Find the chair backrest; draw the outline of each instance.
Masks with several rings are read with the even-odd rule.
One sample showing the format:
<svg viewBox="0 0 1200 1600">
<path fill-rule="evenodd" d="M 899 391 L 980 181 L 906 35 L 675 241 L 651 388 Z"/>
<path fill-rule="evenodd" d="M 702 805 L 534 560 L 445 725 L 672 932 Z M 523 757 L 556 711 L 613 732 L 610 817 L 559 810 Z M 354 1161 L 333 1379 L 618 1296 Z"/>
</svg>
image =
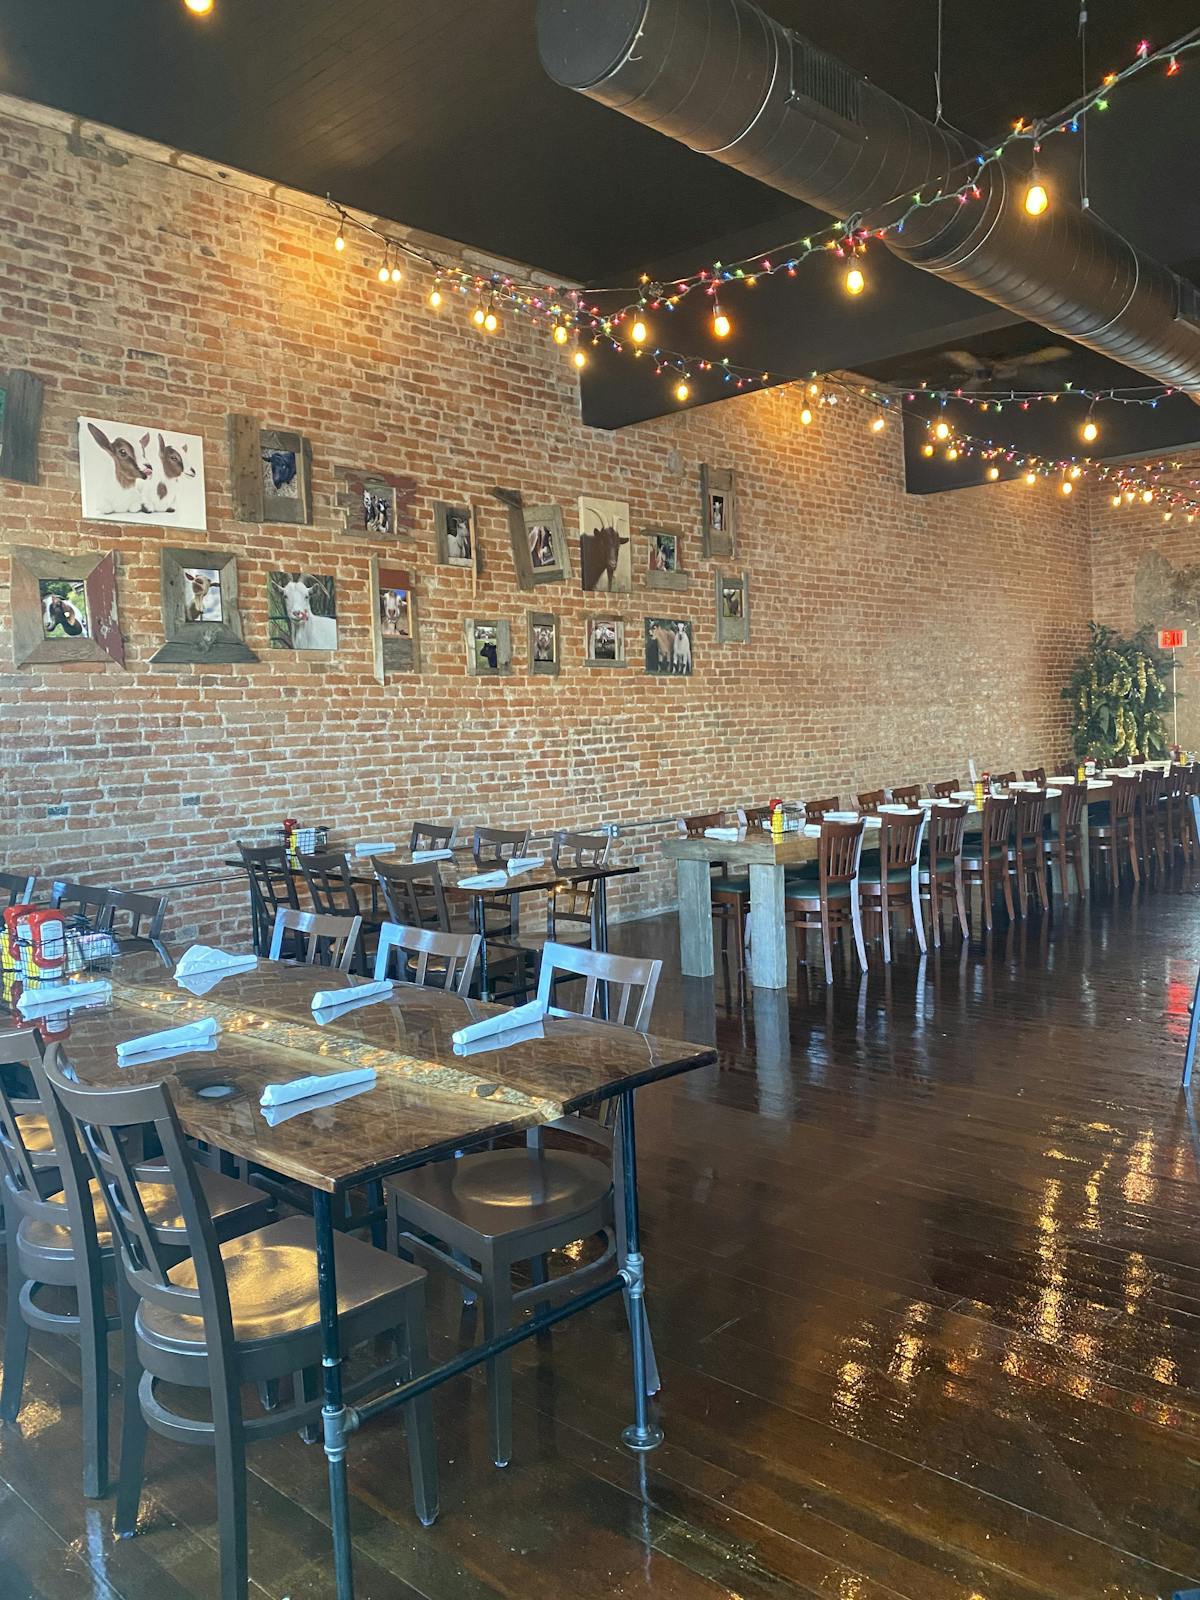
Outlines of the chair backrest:
<svg viewBox="0 0 1200 1600">
<path fill-rule="evenodd" d="M 1023 781 L 1037 783 L 1041 788 L 1045 788 L 1047 784 L 1046 770 L 1043 765 L 1032 769 L 1023 769 Z"/>
<path fill-rule="evenodd" d="M 1006 849 L 1011 835 L 1015 805 L 1011 796 L 1001 797 L 989 795 L 984 798 L 981 831 L 981 844 L 985 853 L 997 848 Z"/>
<path fill-rule="evenodd" d="M 582 868 L 607 865 L 613 841 L 610 834 L 585 834 L 559 830 L 554 835 L 551 848 L 551 863 L 554 868 Z"/>
<path fill-rule="evenodd" d="M 141 940 L 158 944 L 167 906 L 167 897 L 131 891 L 109 889 L 107 893 L 108 927 L 120 940 Z"/>
<path fill-rule="evenodd" d="M 929 808 L 929 855 L 933 864 L 950 859 L 957 861 L 962 856 L 966 824 L 969 808 L 966 802 L 950 804 L 940 804 Z"/>
<path fill-rule="evenodd" d="M 743 829 L 750 828 L 759 828 L 765 823 L 769 824 L 772 814 L 772 808 L 769 804 L 760 806 L 736 807 L 736 813 L 739 824 Z"/>
<path fill-rule="evenodd" d="M 268 957 L 273 960 L 281 959 L 284 935 L 288 931 L 303 936 L 306 941 L 304 964 L 334 966 L 345 973 L 351 971 L 362 923 L 362 918 L 334 914 L 305 912 L 289 907 L 280 907 L 276 910 Z"/>
<path fill-rule="evenodd" d="M 934 798 L 948 798 L 962 788 L 960 780 L 955 779 L 929 783 L 930 796 Z"/>
<path fill-rule="evenodd" d="M 1162 773 L 1153 769 L 1148 769 L 1141 774 L 1141 800 L 1144 816 L 1149 820 L 1154 820 L 1157 814 L 1158 805 L 1164 791 L 1166 779 Z"/>
<path fill-rule="evenodd" d="M 300 907 L 293 875 L 284 845 L 248 846 L 239 842 L 237 847 L 249 880 L 251 897 L 255 911 L 265 929 L 272 925 L 274 913 L 280 906 Z"/>
<path fill-rule="evenodd" d="M 390 920 L 397 924 L 410 927 L 434 927 L 446 931 L 451 927 L 439 863 L 435 861 L 409 864 L 376 860 L 375 871 Z"/>
<path fill-rule="evenodd" d="M 412 827 L 410 839 L 410 850 L 420 850 L 453 848 L 456 824 L 452 823 L 447 825 L 418 821 Z"/>
<path fill-rule="evenodd" d="M 689 837 L 703 837 L 706 829 L 723 825 L 727 814 L 721 810 L 717 812 L 677 818 L 677 826 L 680 832 Z"/>
<path fill-rule="evenodd" d="M 818 844 L 818 884 L 822 897 L 831 885 L 853 882 L 858 877 L 865 824 L 860 818 L 853 822 L 821 820 Z"/>
<path fill-rule="evenodd" d="M 1078 831 L 1087 795 L 1087 783 L 1071 782 L 1061 785 L 1061 795 L 1058 818 L 1058 833 L 1064 840 L 1072 837 Z"/>
<path fill-rule="evenodd" d="M 26 875 L 0 872 L 0 902 L 10 907 L 17 904 L 27 904 L 31 902 L 37 877 L 33 873 Z"/>
<path fill-rule="evenodd" d="M 894 803 L 914 807 L 921 796 L 922 791 L 921 786 L 918 782 L 917 784 L 894 786 L 891 790 L 892 799 Z"/>
<path fill-rule="evenodd" d="M 50 1143 L 36 1148 L 27 1143 L 28 1118 L 44 1116 L 41 1101 L 11 1094 L 4 1074 L 0 1073 L 0 1158 L 5 1174 L 5 1204 L 19 1215 L 36 1217 L 69 1227 L 65 1198 L 59 1194 L 60 1141 L 50 1123 Z M 3 1052 L 6 1063 L 24 1065 L 32 1076 L 35 1063 L 40 1066 L 41 1054 L 35 1031 L 31 1028 L 4 1035 Z M 6 1226 L 16 1227 L 16 1219 L 11 1217 Z"/>
<path fill-rule="evenodd" d="M 1039 857 L 1042 850 L 1046 797 L 1043 789 L 1032 791 L 1018 791 L 1014 798 L 1014 833 L 1017 850 L 1029 848 L 1035 844 Z"/>
<path fill-rule="evenodd" d="M 403 982 L 455 991 L 464 996 L 469 994 L 482 940 L 479 934 L 453 932 L 384 922 L 380 928 L 374 974 L 376 980 L 388 979 L 392 952 L 401 951 L 405 957 L 412 956 L 413 977 L 408 976 L 409 960 L 400 960 L 397 976 Z M 436 964 L 431 974 L 428 967 L 431 955 Z"/>
<path fill-rule="evenodd" d="M 888 803 L 888 792 L 884 787 L 876 790 L 859 793 L 857 797 L 859 809 L 865 814 L 878 814 L 880 805 Z"/>
<path fill-rule="evenodd" d="M 1164 789 L 1167 798 L 1173 807 L 1180 802 L 1186 793 L 1187 775 L 1187 768 L 1180 763 L 1172 762 L 1167 772 Z"/>
<path fill-rule="evenodd" d="M 1109 769 L 1118 769 L 1128 767 L 1129 763 L 1128 755 L 1114 756 L 1108 762 Z"/>
<path fill-rule="evenodd" d="M 552 941 L 557 939 L 560 925 L 570 925 L 588 929 L 589 942 L 595 943 L 596 879 L 590 879 L 575 883 L 566 882 L 555 885 L 547 898 L 547 933 Z M 609 834 L 579 834 L 561 830 L 554 835 L 551 852 L 551 864 L 557 870 L 583 869 L 607 865 L 613 840 Z"/>
<path fill-rule="evenodd" d="M 357 916 L 361 913 L 348 858 L 343 854 L 329 852 L 298 856 L 315 910 L 323 915 Z"/>
<path fill-rule="evenodd" d="M 600 982 L 607 984 L 609 1020 L 632 1027 L 641 1034 L 648 1032 L 656 992 L 663 964 L 661 960 L 626 957 L 548 941 L 544 946 L 539 978 L 538 999 L 549 1008 L 553 1000 L 555 973 L 584 977 L 585 985 L 582 1007 L 567 1008 L 580 1015 L 594 1017 Z M 633 991 L 640 988 L 641 994 L 632 1023 L 627 1022 Z"/>
<path fill-rule="evenodd" d="M 886 883 L 888 873 L 913 869 L 917 864 L 926 821 L 926 811 L 912 810 L 904 813 L 881 813 L 880 818 L 880 855 L 882 880 Z"/>
<path fill-rule="evenodd" d="M 50 904 L 52 908 L 61 909 L 68 914 L 81 919 L 94 929 L 99 930 L 107 929 L 111 915 L 108 902 L 109 890 L 103 886 L 82 884 L 67 880 L 57 880 L 52 883 Z"/>
<path fill-rule="evenodd" d="M 805 802 L 805 824 L 822 823 L 827 811 L 840 809 L 839 800 L 837 796 Z"/>
<path fill-rule="evenodd" d="M 1137 774 L 1123 775 L 1117 774 L 1112 777 L 1111 815 L 1114 820 L 1131 818 L 1135 811 L 1141 791 L 1141 779 Z"/>
<path fill-rule="evenodd" d="M 990 781 L 1002 787 L 1007 787 L 1016 781 L 1016 770 L 999 773 L 994 773 L 990 775 Z"/>
<path fill-rule="evenodd" d="M 473 831 L 472 854 L 477 864 L 500 864 L 516 856 L 524 856 L 528 850 L 531 829 L 503 829 L 480 826 Z"/>
</svg>

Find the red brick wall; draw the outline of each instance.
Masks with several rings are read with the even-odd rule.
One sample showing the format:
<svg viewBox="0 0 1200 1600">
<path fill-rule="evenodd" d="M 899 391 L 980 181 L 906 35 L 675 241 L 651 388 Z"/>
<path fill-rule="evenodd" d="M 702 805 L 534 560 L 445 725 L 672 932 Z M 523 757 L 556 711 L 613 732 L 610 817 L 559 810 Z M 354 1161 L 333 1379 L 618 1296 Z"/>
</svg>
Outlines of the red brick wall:
<svg viewBox="0 0 1200 1600">
<path fill-rule="evenodd" d="M 388 836 L 416 817 L 578 825 L 962 773 L 969 753 L 992 769 L 1046 759 L 1064 747 L 1060 684 L 1091 607 L 1086 508 L 1019 484 L 921 499 L 904 495 L 898 429 L 872 437 L 862 406 L 842 403 L 801 429 L 793 393 L 754 394 L 610 435 L 581 427 L 572 370 L 547 338 L 507 319 L 499 337 L 477 335 L 459 307 L 427 310 L 422 283 L 383 291 L 356 250 L 335 257 L 327 222 L 148 159 L 115 163 L 73 153 L 60 133 L 0 118 L 0 364 L 34 369 L 47 379 L 40 487 L 3 483 L 0 538 L 72 551 L 117 548 L 128 667 L 10 669 L 10 638 L 0 638 L 4 855 L 11 866 L 147 884 L 209 873 L 237 836 L 255 838 L 286 815 L 331 822 L 343 837 Z M 583 666 L 585 616 L 604 607 L 570 583 L 523 594 L 515 585 L 503 514 L 486 492 L 496 482 L 563 505 L 572 536 L 581 492 L 628 501 L 634 526 L 677 524 L 694 583 L 684 594 L 620 596 L 632 661 L 622 672 Z M 74 428 L 79 413 L 153 420 L 205 437 L 209 532 L 199 536 L 82 522 Z M 398 551 L 419 573 L 423 673 L 377 685 L 371 671 L 367 558 L 397 551 L 337 533 L 334 462 L 411 474 L 419 485 L 415 532 Z M 237 552 L 243 617 L 258 665 L 150 667 L 161 633 L 159 545 L 205 541 Z M 224 419 L 233 410 L 308 433 L 314 448 L 315 526 L 295 532 L 232 520 Z M 739 472 L 742 566 L 751 572 L 751 643 L 716 646 L 712 564 L 700 561 L 697 473 L 702 461 Z M 299 657 L 267 648 L 265 574 L 293 564 L 336 575 L 341 646 L 336 656 Z M 469 574 L 435 566 L 431 502 L 469 496 L 480 506 L 485 569 L 473 599 Z M 640 669 L 641 618 L 662 609 L 695 622 L 695 677 L 685 682 L 650 678 Z M 466 676 L 461 619 L 469 613 L 509 618 L 516 652 L 512 677 L 484 681 Z M 182 890 L 167 931 L 231 934 L 242 899 L 225 887 Z M 559 679 L 528 675 L 525 612 L 532 607 L 560 613 L 565 663 Z M 669 901 L 670 879 L 655 869 L 619 898 L 625 912 Z"/>
</svg>

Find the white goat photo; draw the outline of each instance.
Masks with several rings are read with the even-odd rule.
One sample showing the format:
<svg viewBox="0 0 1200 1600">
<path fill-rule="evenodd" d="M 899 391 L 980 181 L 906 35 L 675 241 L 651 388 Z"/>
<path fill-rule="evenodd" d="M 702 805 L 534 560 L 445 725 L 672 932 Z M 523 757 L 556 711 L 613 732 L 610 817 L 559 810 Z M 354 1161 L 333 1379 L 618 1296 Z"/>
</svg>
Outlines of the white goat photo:
<svg viewBox="0 0 1200 1600">
<path fill-rule="evenodd" d="M 296 572 L 269 574 L 269 628 L 271 645 L 276 648 L 299 650 L 336 650 L 338 646 L 334 580 L 332 576 L 316 576 Z"/>
</svg>

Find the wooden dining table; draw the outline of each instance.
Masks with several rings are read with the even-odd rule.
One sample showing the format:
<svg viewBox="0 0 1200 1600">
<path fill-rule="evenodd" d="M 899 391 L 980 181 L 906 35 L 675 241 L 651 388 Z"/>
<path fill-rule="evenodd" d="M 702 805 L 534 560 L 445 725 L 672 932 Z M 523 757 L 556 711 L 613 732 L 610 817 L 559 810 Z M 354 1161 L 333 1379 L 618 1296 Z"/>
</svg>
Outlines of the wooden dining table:
<svg viewBox="0 0 1200 1600">
<path fill-rule="evenodd" d="M 258 961 L 256 968 L 227 975 L 202 995 L 178 986 L 169 968 L 150 952 L 114 960 L 108 996 L 79 1010 L 53 1012 L 39 1024 L 45 1038 L 60 1038 L 80 1084 L 106 1089 L 160 1080 L 168 1084 L 183 1130 L 194 1138 L 301 1186 L 312 1196 L 323 1351 L 324 1425 L 338 1600 L 351 1600 L 353 1580 L 346 1458 L 348 1435 L 358 1427 L 617 1292 L 626 1295 L 631 1331 L 634 1418 L 621 1437 L 635 1451 L 653 1450 L 663 1437 L 647 1410 L 647 1334 L 644 1303 L 645 1269 L 640 1243 L 633 1092 L 643 1086 L 714 1062 L 713 1049 L 570 1015 L 553 1015 L 513 1043 L 492 1039 L 463 1053 L 451 1035 L 472 1020 L 502 1014 L 501 1008 L 412 985 L 396 984 L 388 999 L 315 1015 L 311 1004 L 317 991 L 351 991 L 362 981 L 333 969 Z M 344 1403 L 333 1238 L 333 1201 L 354 1187 L 607 1101 L 616 1100 L 627 1245 L 611 1278 L 351 1410 Z M 117 1064 L 118 1043 L 209 1016 L 220 1024 L 216 1051 L 196 1050 L 138 1064 Z M 329 1104 L 290 1105 L 268 1117 L 259 1103 L 265 1086 L 370 1066 L 375 1080 Z M 4 1032 L 29 1025 L 9 1010 L 0 1024 L 0 1063 L 4 1058 Z"/>
<path fill-rule="evenodd" d="M 735 871 L 749 871 L 751 916 L 750 975 L 752 986 L 785 990 L 789 981 L 784 893 L 786 868 L 817 859 L 820 827 L 812 824 L 788 830 L 780 839 L 762 826 L 716 829 L 710 835 L 691 837 L 680 833 L 663 841 L 662 854 L 676 863 L 681 970 L 686 977 L 709 977 L 714 971 L 711 865 L 721 863 Z M 1080 820 L 1084 894 L 1090 893 L 1088 808 L 1109 799 L 1112 787 L 1110 778 L 1087 779 L 1088 793 Z M 1050 778 L 1045 813 L 1057 823 L 1061 797 L 1057 787 L 1072 778 Z M 865 843 L 869 848 L 872 832 L 878 833 L 879 817 L 865 813 Z M 981 813 L 972 796 L 968 803 L 968 829 L 978 827 Z"/>
</svg>

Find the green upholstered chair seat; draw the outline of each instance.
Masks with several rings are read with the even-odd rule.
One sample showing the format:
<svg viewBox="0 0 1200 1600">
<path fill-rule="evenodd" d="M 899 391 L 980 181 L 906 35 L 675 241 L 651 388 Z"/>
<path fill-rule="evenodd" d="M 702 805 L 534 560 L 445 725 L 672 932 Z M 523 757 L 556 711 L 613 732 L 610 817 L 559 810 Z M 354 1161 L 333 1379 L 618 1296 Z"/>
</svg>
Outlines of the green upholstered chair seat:
<svg viewBox="0 0 1200 1600">
<path fill-rule="evenodd" d="M 888 884 L 906 884 L 911 882 L 911 869 L 905 868 L 891 869 L 887 875 Z M 881 868 L 877 861 L 873 868 L 864 869 L 860 873 L 860 879 L 863 884 L 879 884 L 881 880 Z"/>
<path fill-rule="evenodd" d="M 785 883 L 785 900 L 789 899 L 815 901 L 819 898 L 819 884 L 816 878 L 806 881 L 797 881 L 790 884 Z M 850 894 L 850 885 L 846 883 L 829 885 L 828 896 L 830 900 L 848 899 Z"/>
<path fill-rule="evenodd" d="M 964 853 L 964 867 L 980 868 L 983 864 L 981 852 L 977 851 L 973 853 Z M 1002 862 L 1007 856 L 1007 846 L 996 846 L 989 849 L 989 859 L 993 862 Z"/>
<path fill-rule="evenodd" d="M 1088 807 L 1088 820 L 1090 826 L 1105 825 L 1110 824 L 1111 814 L 1109 801 L 1103 801 Z"/>
<path fill-rule="evenodd" d="M 750 882 L 748 874 L 744 875 L 732 875 L 728 877 L 713 877 L 711 886 L 714 893 L 718 892 L 748 896 L 750 892 Z"/>
</svg>

